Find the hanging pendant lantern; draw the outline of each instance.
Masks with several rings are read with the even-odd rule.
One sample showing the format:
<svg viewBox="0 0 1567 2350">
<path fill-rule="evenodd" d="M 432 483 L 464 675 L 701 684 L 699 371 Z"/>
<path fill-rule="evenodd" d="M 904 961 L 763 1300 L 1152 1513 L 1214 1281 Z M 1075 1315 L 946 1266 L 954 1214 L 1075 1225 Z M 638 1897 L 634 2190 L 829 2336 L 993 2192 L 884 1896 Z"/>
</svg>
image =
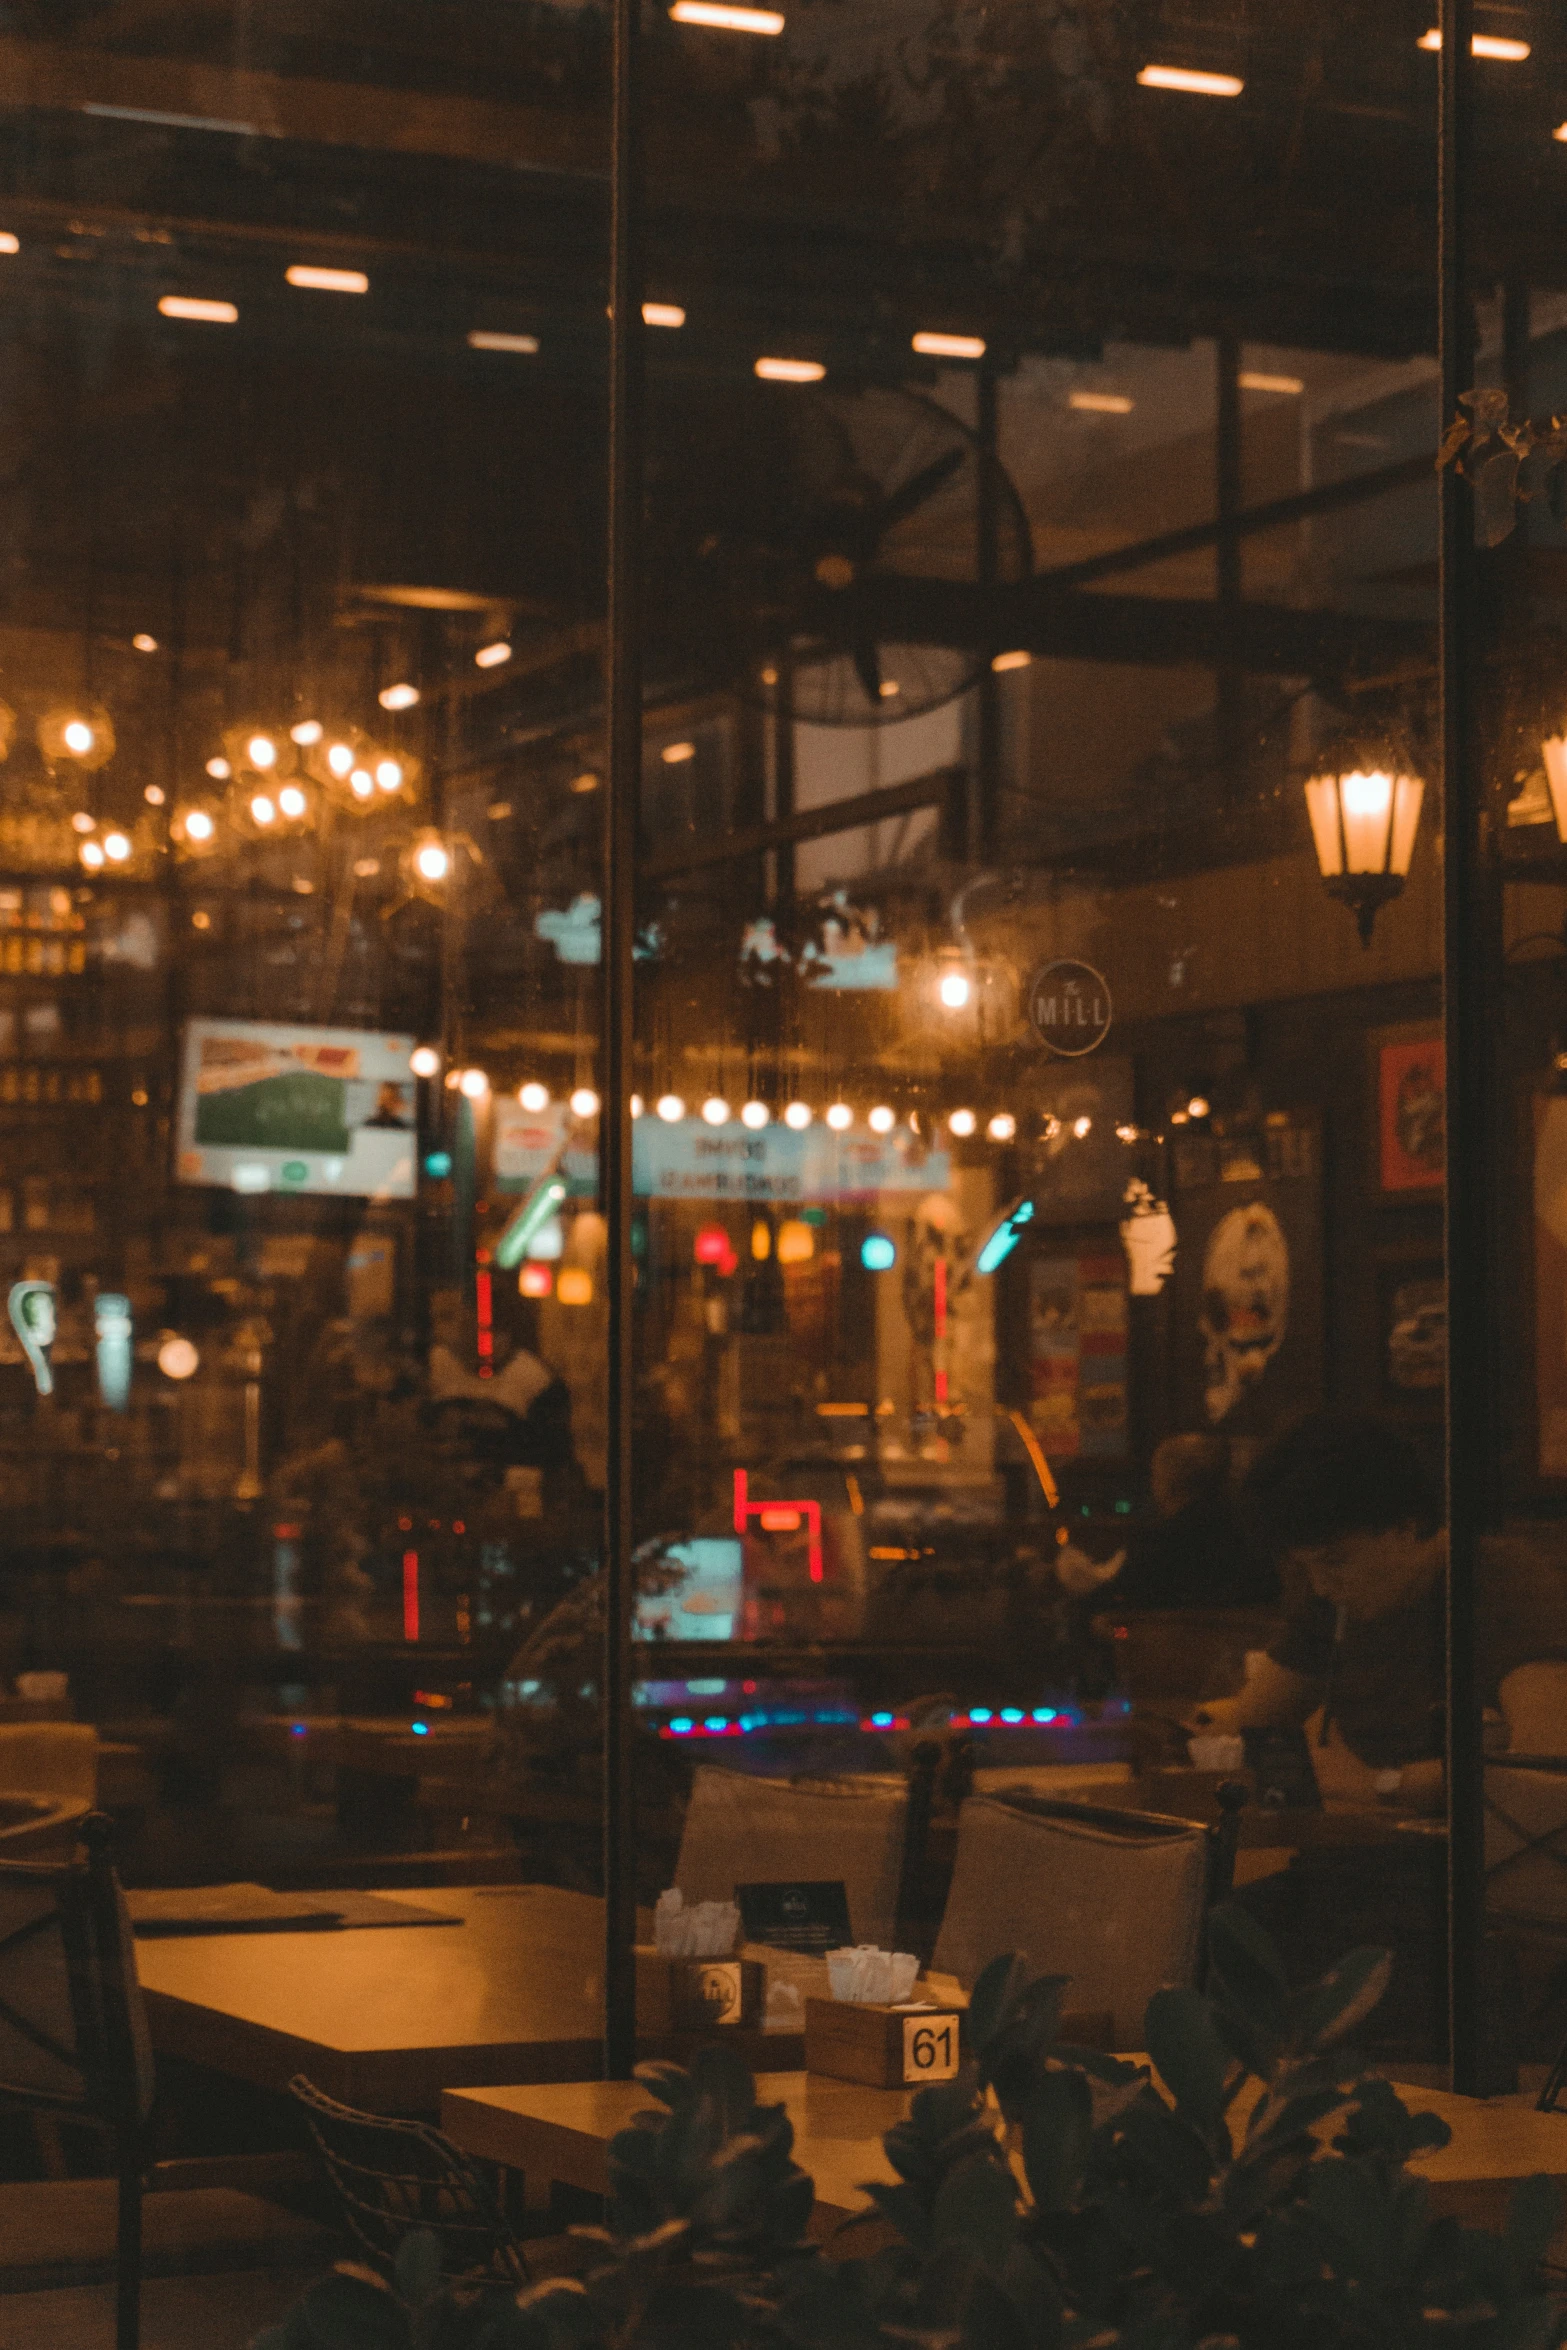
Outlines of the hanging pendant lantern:
<svg viewBox="0 0 1567 2350">
<path fill-rule="evenodd" d="M 1350 907 L 1363 945 L 1369 947 L 1377 911 L 1401 893 L 1409 871 L 1425 788 L 1423 780 L 1390 762 L 1345 763 L 1308 779 L 1304 788 L 1318 865 L 1328 894 Z"/>
</svg>

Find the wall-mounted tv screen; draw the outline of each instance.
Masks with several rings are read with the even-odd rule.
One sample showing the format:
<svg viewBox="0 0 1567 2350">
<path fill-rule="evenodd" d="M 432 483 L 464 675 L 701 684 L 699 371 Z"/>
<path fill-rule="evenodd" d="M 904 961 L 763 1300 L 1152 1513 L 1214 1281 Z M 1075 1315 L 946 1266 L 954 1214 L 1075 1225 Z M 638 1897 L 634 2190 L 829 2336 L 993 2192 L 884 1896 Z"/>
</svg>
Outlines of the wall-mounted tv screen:
<svg viewBox="0 0 1567 2350">
<path fill-rule="evenodd" d="M 384 1199 L 414 1196 L 417 1141 L 416 1085 L 408 1067 L 413 1038 L 372 1031 L 197 1018 L 186 1025 L 177 1129 L 176 1170 L 181 1182 L 222 1186 L 243 1193 L 336 1193 Z"/>
</svg>

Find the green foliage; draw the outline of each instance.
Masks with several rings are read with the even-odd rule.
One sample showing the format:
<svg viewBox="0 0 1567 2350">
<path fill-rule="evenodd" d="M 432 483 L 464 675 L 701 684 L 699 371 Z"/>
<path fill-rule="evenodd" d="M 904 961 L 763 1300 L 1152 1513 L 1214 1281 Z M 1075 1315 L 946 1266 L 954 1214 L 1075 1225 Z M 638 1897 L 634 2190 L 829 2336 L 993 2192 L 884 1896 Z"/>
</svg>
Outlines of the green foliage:
<svg viewBox="0 0 1567 2350">
<path fill-rule="evenodd" d="M 609 2228 L 585 2233 L 590 2267 L 585 2282 L 479 2294 L 441 2285 L 433 2238 L 410 2238 L 391 2288 L 354 2271 L 323 2280 L 255 2350 L 1439 2350 L 1549 2350 L 1567 2340 L 1567 2312 L 1545 2292 L 1540 2264 L 1559 2220 L 1557 2192 L 1545 2179 L 1523 2181 L 1500 2236 L 1432 2215 L 1428 2187 L 1404 2165 L 1449 2136 L 1436 2116 L 1410 2113 L 1386 2081 L 1366 2075 L 1347 2042 L 1387 1986 L 1388 1954 L 1355 1950 L 1319 1985 L 1292 1993 L 1275 1952 L 1244 1912 L 1230 1904 L 1211 1918 L 1209 1988 L 1159 1992 L 1148 2008 L 1145 2041 L 1165 2093 L 1143 2067 L 1058 2042 L 1063 1983 L 1001 1958 L 980 1977 L 969 2012 L 972 2058 L 956 2081 L 921 2091 L 884 2143 L 894 2180 L 866 2188 L 872 2210 L 823 2255 L 806 2238 L 812 2198 L 783 2108 L 759 2106 L 747 2068 L 718 2044 L 690 2069 L 651 2065 L 641 2075 L 657 2103 L 612 2142 Z"/>
</svg>

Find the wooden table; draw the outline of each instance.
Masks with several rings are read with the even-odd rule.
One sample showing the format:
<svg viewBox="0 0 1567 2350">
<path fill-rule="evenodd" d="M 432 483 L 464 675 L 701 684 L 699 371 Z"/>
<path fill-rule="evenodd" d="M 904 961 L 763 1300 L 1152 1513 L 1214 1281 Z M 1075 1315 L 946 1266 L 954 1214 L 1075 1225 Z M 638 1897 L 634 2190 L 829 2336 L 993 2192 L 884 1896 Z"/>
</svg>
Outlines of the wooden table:
<svg viewBox="0 0 1567 2350">
<path fill-rule="evenodd" d="M 443 2090 L 459 2084 L 579 2081 L 598 2072 L 602 2054 L 602 1903 L 594 1897 L 540 1885 L 389 1892 L 384 1898 L 461 1917 L 461 1924 L 278 1933 L 238 1933 L 138 1941 L 137 1959 L 156 2051 L 276 2091 L 299 2071 L 343 2103 L 391 2112 L 433 2111 Z M 801 2061 L 803 2043 L 796 2032 L 737 2036 L 750 2062 Z M 689 2055 L 688 2038 L 643 2043 L 644 2054 Z M 330 1905 L 330 1892 L 310 1897 Z"/>
<path fill-rule="evenodd" d="M 642 2084 L 601 2081 L 577 2084 L 449 2089 L 442 2099 L 442 2127 L 465 2152 L 539 2178 L 602 2193 L 608 2189 L 608 2141 L 638 2112 L 655 2104 Z M 1516 2180 L 1539 2171 L 1567 2185 L 1567 2114 L 1537 2114 L 1528 2100 L 1476 2100 L 1395 2084 L 1412 2111 L 1436 2111 L 1454 2132 L 1449 2147 L 1417 2157 L 1408 2167 L 1431 2183 L 1433 2209 L 1473 2224 L 1500 2227 Z M 758 2077 L 758 2101 L 785 2104 L 795 2129 L 795 2158 L 815 2181 L 817 2226 L 829 2227 L 867 2208 L 863 2184 L 895 2177 L 882 2148 L 883 2133 L 905 2114 L 908 2091 L 873 2089 L 799 2072 L 779 2072 Z"/>
</svg>

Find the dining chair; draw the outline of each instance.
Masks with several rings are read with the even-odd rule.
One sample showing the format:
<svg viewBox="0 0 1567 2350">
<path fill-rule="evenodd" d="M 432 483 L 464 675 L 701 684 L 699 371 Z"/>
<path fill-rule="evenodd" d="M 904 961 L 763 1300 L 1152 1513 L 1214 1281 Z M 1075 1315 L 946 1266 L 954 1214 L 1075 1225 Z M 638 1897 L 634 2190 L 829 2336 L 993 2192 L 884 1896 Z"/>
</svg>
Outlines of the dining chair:
<svg viewBox="0 0 1567 2350">
<path fill-rule="evenodd" d="M 1567 1757 L 1560 1753 L 1506 1751 L 1484 1759 L 1484 1845 L 1486 1922 L 1488 1929 L 1539 1939 L 1545 1946 L 1567 1944 Z M 1554 2110 L 1567 2083 L 1567 2037 L 1563 2037 L 1538 2102 L 1539 2111 Z M 1555 1967 L 1536 2019 L 1554 2005 L 1567 1978 L 1566 1955 Z"/>
<path fill-rule="evenodd" d="M 1019 1792 L 971 1797 L 960 1809 L 953 1875 L 931 1965 L 971 1988 L 986 1963 L 1002 1953 L 1020 1950 L 1034 1971 L 1070 1977 L 1074 2005 L 1113 2012 L 1117 2047 L 1138 2047 L 1148 2000 L 1161 1987 L 1200 1980 L 1207 1908 L 1230 1892 L 1243 1788 L 1237 1783 L 1220 1791 L 1221 1819 L 1215 1824 Z"/>
<path fill-rule="evenodd" d="M 391 2277 L 399 2246 L 411 2231 L 433 2232 L 441 2243 L 443 2275 L 451 2282 L 525 2283 L 530 2278 L 526 2259 L 496 2200 L 450 2140 L 430 2125 L 347 2108 L 324 2094 L 302 2074 L 288 2084 L 339 2201 L 344 2221 L 365 2256 L 382 2275 Z"/>
<path fill-rule="evenodd" d="M 695 1772 L 673 1881 L 688 1901 L 733 1900 L 738 1883 L 768 1881 L 843 1881 L 853 1940 L 891 1948 L 896 1935 L 909 1804 L 908 1789 L 898 1778 L 871 1786 L 852 1778 L 771 1780 L 701 1765 Z"/>
<path fill-rule="evenodd" d="M 42 2115 L 95 2121 L 110 2133 L 117 2189 L 116 2264 L 116 2350 L 138 2350 L 143 2178 L 154 2086 L 151 2045 L 136 1970 L 131 1928 L 110 1856 L 111 1822 L 96 1813 L 81 1821 L 81 1854 L 62 1861 L 0 1860 L 0 2105 Z"/>
</svg>

